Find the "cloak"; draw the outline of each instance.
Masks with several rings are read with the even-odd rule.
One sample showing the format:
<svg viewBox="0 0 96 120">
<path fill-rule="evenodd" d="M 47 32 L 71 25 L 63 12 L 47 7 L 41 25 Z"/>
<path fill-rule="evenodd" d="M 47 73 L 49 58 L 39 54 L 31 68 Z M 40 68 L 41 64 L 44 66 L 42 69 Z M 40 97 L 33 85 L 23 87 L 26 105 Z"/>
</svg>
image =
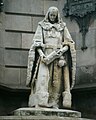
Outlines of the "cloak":
<svg viewBox="0 0 96 120">
<path fill-rule="evenodd" d="M 49 30 L 53 27 L 58 31 L 60 31 L 64 34 L 62 34 L 63 42 L 62 40 L 62 45 L 68 45 L 69 48 L 67 52 L 68 54 L 69 65 L 70 79 L 70 88 L 72 89 L 75 83 L 75 79 L 76 67 L 76 56 L 75 43 L 72 39 L 66 26 L 66 22 L 65 24 L 60 17 L 59 11 L 58 14 L 58 22 L 53 24 L 50 23 L 48 19 L 48 14 L 50 10 L 50 7 L 45 17 L 42 21 L 38 23 L 38 26 L 36 32 L 34 36 L 32 45 L 29 51 L 28 60 L 27 76 L 26 85 L 30 87 L 31 87 L 33 82 L 36 80 L 36 76 L 37 74 L 40 61 L 40 57 L 37 51 L 37 48 L 41 48 L 44 52 L 45 45 L 44 40 L 44 31 L 48 31 Z"/>
</svg>

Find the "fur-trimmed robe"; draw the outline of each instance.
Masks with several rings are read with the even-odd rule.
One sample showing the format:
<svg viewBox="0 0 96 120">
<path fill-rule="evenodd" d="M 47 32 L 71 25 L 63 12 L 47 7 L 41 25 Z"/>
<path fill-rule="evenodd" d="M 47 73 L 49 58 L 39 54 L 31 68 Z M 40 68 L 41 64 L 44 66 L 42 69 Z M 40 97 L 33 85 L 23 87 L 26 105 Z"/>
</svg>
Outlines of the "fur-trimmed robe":
<svg viewBox="0 0 96 120">
<path fill-rule="evenodd" d="M 29 99 L 29 106 L 34 106 L 38 104 L 42 105 L 47 106 L 48 102 L 50 101 L 49 98 L 51 96 L 50 93 L 53 94 L 55 94 L 50 92 L 51 87 L 52 88 L 50 85 L 55 86 L 51 84 L 56 80 L 53 79 L 62 79 L 62 77 L 63 73 L 58 73 L 59 71 L 58 65 L 57 66 L 58 59 L 51 63 L 51 65 L 48 65 L 48 66 L 43 63 L 42 62 L 39 55 L 37 51 L 38 48 L 42 50 L 46 56 L 47 55 L 51 53 L 46 52 L 50 48 L 47 48 L 47 46 L 52 47 L 52 45 L 56 47 L 60 46 L 62 47 L 66 45 L 69 47 L 68 51 L 64 54 L 67 58 L 67 61 L 66 61 L 69 67 L 70 79 L 70 89 L 72 89 L 74 85 L 75 80 L 76 64 L 76 55 L 75 44 L 70 35 L 65 23 L 64 23 L 60 17 L 59 12 L 58 13 L 58 23 L 51 24 L 48 20 L 48 14 L 50 10 L 50 8 L 43 21 L 39 22 L 36 32 L 33 39 L 33 43 L 31 47 L 29 52 L 28 61 L 27 76 L 26 85 L 31 87 L 31 93 Z M 51 66 L 54 66 L 54 74 L 53 71 L 53 67 Z M 50 42 L 48 41 L 49 39 L 50 41 Z M 64 70 L 61 68 L 60 68 L 60 69 Z M 61 85 L 63 84 L 61 83 L 60 83 Z M 49 43 L 52 42 L 54 43 Z M 43 75 L 43 79 L 42 77 Z M 56 77 L 57 75 L 57 78 Z"/>
</svg>

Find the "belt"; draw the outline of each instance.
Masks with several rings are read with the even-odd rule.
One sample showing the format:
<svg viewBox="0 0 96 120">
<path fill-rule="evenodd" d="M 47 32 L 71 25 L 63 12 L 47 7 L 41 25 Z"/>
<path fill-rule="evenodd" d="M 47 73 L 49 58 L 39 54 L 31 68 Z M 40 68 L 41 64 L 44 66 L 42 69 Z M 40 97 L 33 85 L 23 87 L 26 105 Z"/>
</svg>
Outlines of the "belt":
<svg viewBox="0 0 96 120">
<path fill-rule="evenodd" d="M 59 48 L 57 49 L 62 48 L 62 45 L 49 45 L 45 44 L 44 47 L 48 49 L 49 49 Z"/>
</svg>

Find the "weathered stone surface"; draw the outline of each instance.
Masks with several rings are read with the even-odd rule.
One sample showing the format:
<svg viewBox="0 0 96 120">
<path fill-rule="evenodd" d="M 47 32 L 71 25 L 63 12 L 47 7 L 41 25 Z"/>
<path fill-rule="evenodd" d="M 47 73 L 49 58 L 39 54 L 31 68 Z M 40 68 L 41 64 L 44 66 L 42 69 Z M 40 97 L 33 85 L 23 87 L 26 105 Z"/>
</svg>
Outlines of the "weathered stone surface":
<svg viewBox="0 0 96 120">
<path fill-rule="evenodd" d="M 4 41 L 4 45 L 5 47 L 16 48 L 20 48 L 21 46 L 21 34 L 20 33 L 10 32 L 5 32 Z"/>
<path fill-rule="evenodd" d="M 44 13 L 44 0 L 31 0 L 31 9 L 30 7 L 31 11 L 31 14 L 35 14 L 33 13 L 38 14 L 39 14 L 43 15 Z"/>
<path fill-rule="evenodd" d="M 2 28 L 2 16 L 0 14 L 0 31 Z"/>
<path fill-rule="evenodd" d="M 91 47 L 95 47 L 96 45 L 96 39 L 95 41 L 96 37 L 96 29 L 89 29 L 88 33 L 86 35 L 85 43 L 88 48 Z M 80 33 L 76 33 L 76 49 L 81 49 L 83 41 L 82 40 L 82 34 Z"/>
<path fill-rule="evenodd" d="M 64 6 L 64 4 L 67 2 L 64 0 L 44 0 L 44 13 L 45 15 L 49 7 L 54 6 L 58 7 L 59 11 L 61 15 L 61 17 L 65 18 L 64 17 L 62 10 Z"/>
<path fill-rule="evenodd" d="M 26 0 L 28 1 L 24 0 L 13 0 L 15 1 L 11 0 L 6 0 L 5 3 L 5 12 L 16 13 L 32 14 L 42 14 L 40 15 L 44 14 L 44 9 L 43 11 L 44 7 L 43 8 L 44 4 L 43 6 L 43 0 Z"/>
<path fill-rule="evenodd" d="M 66 0 L 58 0 L 58 6 L 57 6 L 59 9 L 61 16 L 63 20 L 66 24 L 70 33 L 73 32 L 79 33 L 77 32 L 79 32 L 79 28 L 78 25 L 75 20 L 73 20 L 71 21 L 69 17 L 64 17 L 64 14 L 62 10 L 63 10 L 64 6 L 64 5 L 66 2 Z"/>
<path fill-rule="evenodd" d="M 90 22 L 89 30 L 91 27 L 91 29 L 94 28 L 92 29 L 96 28 L 96 19 L 95 19 Z"/>
<path fill-rule="evenodd" d="M 4 30 L 5 22 L 5 13 L 1 12 L 0 13 L 0 30 Z"/>
<path fill-rule="evenodd" d="M 21 53 L 20 60 L 20 65 L 23 66 L 27 66 L 28 62 L 28 51 L 21 51 L 23 52 L 19 52 Z"/>
<path fill-rule="evenodd" d="M 0 30 L 0 47 L 3 47 L 4 43 L 3 45 L 4 42 L 3 39 L 4 41 L 4 31 Z"/>
<path fill-rule="evenodd" d="M 96 28 L 92 29 L 89 29 L 88 33 L 86 35 L 86 42 L 85 40 L 86 45 L 88 48 L 91 47 L 96 47 Z"/>
<path fill-rule="evenodd" d="M 22 33 L 22 48 L 29 49 L 31 47 L 34 34 L 30 33 L 32 34 L 24 33 Z"/>
<path fill-rule="evenodd" d="M 63 16 L 62 9 L 64 6 L 64 2 L 65 4 L 66 0 L 45 0 L 46 1 L 45 4 L 42 2 L 43 0 L 4 0 L 5 8 L 4 12 L 16 13 L 28 15 L 31 14 L 37 15 L 37 14 L 41 15 L 45 14 L 46 11 L 50 5 L 58 6 L 59 9 Z M 78 62 L 77 66 L 79 65 L 80 66 L 87 64 L 88 63 L 89 65 L 92 64 L 94 68 L 94 62 L 96 59 L 94 57 L 95 55 L 96 56 L 95 52 L 95 48 L 93 48 L 92 53 L 87 51 L 86 52 L 80 52 L 82 53 L 76 55 L 81 56 L 78 58 Z M 6 47 L 10 47 L 19 48 L 21 44 L 18 44 L 21 42 L 19 38 L 18 32 L 17 34 L 17 40 L 15 40 L 15 33 L 12 34 L 8 33 L 9 35 L 4 37 L 7 37 L 4 39 L 1 38 L 2 37 L 2 33 L 1 32 L 0 37 L 0 46 L 3 47 L 3 42 L 4 42 L 5 46 Z M 80 49 L 82 44 L 82 37 L 81 35 L 79 39 L 78 37 L 79 33 L 79 28 L 76 22 L 70 21 L 70 20 L 68 17 L 67 19 L 63 17 L 63 20 L 66 22 L 68 27 L 69 31 L 73 32 L 73 31 L 77 32 L 76 39 L 76 44 L 78 48 L 76 49 Z M 79 70 L 79 72 L 77 67 L 77 78 L 78 77 L 80 78 L 80 82 L 78 82 L 78 84 L 85 83 L 85 76 L 86 78 L 86 83 L 88 78 L 88 83 L 89 81 L 90 83 L 91 86 L 92 82 L 89 80 L 91 80 L 95 82 L 95 70 L 96 72 L 95 68 L 94 71 L 92 74 L 94 77 L 90 78 L 89 75 L 88 73 L 87 75 L 85 71 L 87 71 L 87 66 L 85 67 L 84 65 L 83 71 Z M 86 37 L 86 44 L 90 47 L 91 45 L 94 46 L 96 45 L 95 32 L 95 30 L 89 31 L 93 28 L 94 30 L 96 27 L 96 20 L 94 20 L 94 21 L 91 25 L 90 23 L 90 28 L 88 33 Z M 4 30 L 5 22 L 5 15 L 4 13 L 0 13 L 0 30 Z M 29 48 L 31 41 L 31 37 L 30 35 L 27 36 L 29 40 L 29 36 L 30 36 L 30 44 L 28 40 L 28 43 L 24 42 L 26 40 L 22 40 L 22 48 Z M 20 81 L 23 85 L 23 80 L 25 77 L 23 79 L 23 75 L 24 73 L 24 77 L 26 72 L 22 70 L 20 78 L 22 80 Z M 1 65 L 0 72 L 0 82 L 3 77 L 3 68 Z M 0 63 L 2 63 L 2 55 L 1 55 L 0 60 L 1 61 Z M 72 33 L 72 35 L 73 41 L 75 37 Z M 16 23 L 14 26 L 14 30 L 17 25 Z M 84 60 L 84 54 L 85 56 L 86 59 Z M 90 69 L 88 65 L 88 70 L 89 71 L 90 71 L 89 68 Z M 26 28 L 24 28 L 24 31 L 26 31 Z M 86 56 L 86 53 L 87 52 L 89 53 Z M 94 52 L 94 56 L 93 55 L 93 50 Z M 83 60 L 85 62 L 83 64 Z M 4 119 L 8 119 L 7 117 Z M 29 19 L 29 16 L 25 16 L 28 17 Z M 93 107 L 95 108 L 94 104 Z M 20 21 L 19 19 L 18 23 Z M 90 57 L 91 59 L 91 60 L 89 59 Z M 16 15 L 15 13 L 14 16 Z M 23 18 L 23 20 L 22 23 L 24 20 Z M 4 41 L 1 40 L 6 40 Z M 90 110 L 91 111 L 93 108 Z M 58 1 L 58 5 L 57 3 Z M 34 28 L 36 28 L 35 26 Z M 20 30 L 22 30 L 21 28 Z M 25 38 L 25 34 L 24 36 Z M 88 40 L 87 38 L 88 36 Z M 14 44 L 13 42 L 14 40 Z M 91 58 L 90 56 L 91 54 Z M 9 57 L 8 59 L 10 59 Z M 13 62 L 12 60 L 11 62 Z M 26 119 L 28 119 L 27 117 Z M 8 23 L 9 25 L 9 22 Z M 10 29 L 11 31 L 11 28 Z M 13 31 L 13 28 L 12 29 Z M 17 28 L 16 29 L 17 31 Z M 10 40 L 7 40 L 8 39 Z M 5 42 L 6 41 L 6 44 Z M 18 55 L 17 56 L 18 58 Z M 86 57 L 87 56 L 87 59 Z M 82 58 L 83 56 L 83 59 Z M 87 63 L 86 62 L 87 60 Z M 14 63 L 13 64 L 14 66 Z M 1 54 L 1 52 L 0 53 Z"/>
<path fill-rule="evenodd" d="M 49 7 L 53 6 L 58 7 L 58 1 L 56 0 L 44 0 L 44 13 L 45 15 Z"/>
<path fill-rule="evenodd" d="M 5 65 L 18 66 L 27 66 L 28 52 L 28 51 L 19 50 L 15 50 L 9 49 L 11 50 L 6 49 L 4 52 L 4 59 Z"/>
<path fill-rule="evenodd" d="M 74 82 L 75 74 L 76 68 L 75 70 L 76 64 L 76 54 L 74 46 L 74 42 L 72 40 L 69 32 L 67 28 L 67 27 L 64 26 L 63 22 L 63 20 L 61 20 L 59 16 L 60 16 L 58 8 L 54 7 L 50 7 L 47 12 L 47 13 L 43 19 L 42 22 L 40 22 L 38 26 L 34 37 L 34 41 L 31 48 L 30 49 L 28 58 L 28 62 L 27 77 L 26 84 L 27 86 L 31 84 L 31 88 L 34 93 L 32 91 L 31 93 L 29 97 L 29 105 L 30 107 L 35 106 L 43 106 L 48 107 L 59 108 L 59 104 L 58 103 L 61 94 L 62 96 L 62 106 L 65 108 L 71 108 L 71 99 L 70 86 L 73 86 Z M 67 49 L 68 51 L 68 46 L 65 45 L 64 47 L 62 46 L 63 42 L 62 40 L 63 36 L 62 32 L 64 29 L 64 38 L 65 38 L 64 42 L 70 46 L 70 51 L 68 55 Z M 71 70 L 68 65 L 69 61 L 73 63 L 73 66 Z M 66 55 L 71 56 L 72 59 L 67 60 Z M 70 85 L 70 75 L 72 75 L 72 85 Z M 64 88 L 63 95 L 62 95 L 62 91 L 61 93 L 60 88 Z M 53 20 L 51 16 L 51 15 L 55 16 Z M 39 57 L 42 58 L 37 60 L 36 57 L 39 58 Z M 70 74 L 70 70 L 72 71 L 72 74 Z M 64 65 L 64 69 L 62 71 L 62 69 Z M 61 79 L 63 75 L 63 79 L 61 80 Z M 57 22 L 58 19 L 58 24 L 56 24 Z M 66 54 L 64 57 L 64 53 Z M 54 66 L 53 68 L 53 64 L 54 62 Z M 36 82 L 35 84 L 35 80 L 36 78 Z M 62 83 L 64 82 L 64 86 Z M 59 50 L 57 49 L 60 48 Z M 37 73 L 38 70 L 38 75 Z"/>
<path fill-rule="evenodd" d="M 78 32 L 77 34 L 76 32 L 76 49 L 79 50 L 80 49 L 81 51 L 82 43 L 82 34 Z"/>
<path fill-rule="evenodd" d="M 3 65 L 4 63 L 4 48 L 0 47 L 0 65 Z"/>
<path fill-rule="evenodd" d="M 65 2 L 66 4 L 66 0 L 57 0 L 58 4 L 58 6 L 57 6 L 60 12 L 62 18 L 64 18 L 64 15 L 62 10 L 64 7 Z M 64 19 L 64 21 L 65 21 L 65 20 Z"/>
<path fill-rule="evenodd" d="M 3 80 L 4 78 L 3 83 L 5 84 L 13 86 L 15 85 L 16 86 L 20 85 L 20 68 L 5 68 L 4 71 L 4 76 Z"/>
<path fill-rule="evenodd" d="M 65 18 L 63 15 L 63 19 L 67 26 L 70 33 L 73 32 L 79 33 L 79 27 L 77 23 L 75 23 L 77 22 L 73 20 L 71 21 L 70 22 L 70 18 Z"/>
<path fill-rule="evenodd" d="M 4 67 L 0 65 L 0 83 L 2 83 L 4 78 Z"/>
<path fill-rule="evenodd" d="M 38 25 L 38 22 L 42 21 L 44 17 L 32 17 L 33 19 L 33 32 L 35 32 Z"/>
<path fill-rule="evenodd" d="M 81 113 L 76 111 L 68 110 L 61 109 L 57 109 L 43 108 L 36 108 L 38 109 L 34 108 L 20 108 L 14 111 L 14 115 L 21 116 L 27 116 L 25 115 L 31 116 L 29 115 L 38 116 L 43 116 L 41 115 L 48 116 L 52 116 L 65 117 L 69 117 L 80 118 L 81 117 Z"/>
<path fill-rule="evenodd" d="M 57 116 L 53 117 L 47 116 L 49 117 L 43 116 L 38 116 L 40 117 L 36 116 L 0 116 L 0 120 L 91 120 L 93 119 L 80 118 L 66 117 L 55 117 Z"/>
<path fill-rule="evenodd" d="M 75 43 L 75 46 L 77 46 L 76 43 L 76 32 L 71 32 L 71 34 L 70 32 L 71 36 Z"/>
<path fill-rule="evenodd" d="M 23 31 L 32 31 L 32 23 L 31 16 L 27 16 L 13 15 L 6 15 L 6 18 L 5 29 L 10 30 Z M 16 4 L 16 6 L 17 6 L 17 5 Z"/>
<path fill-rule="evenodd" d="M 86 87 L 88 87 L 95 86 L 96 84 L 96 64 L 92 65 L 94 66 L 91 65 L 87 66 L 89 65 L 85 66 L 77 67 L 76 78 L 76 85 L 86 85 Z"/>
<path fill-rule="evenodd" d="M 26 68 L 21 68 L 20 71 L 20 85 L 22 86 L 26 86 L 26 80 L 27 72 Z"/>
<path fill-rule="evenodd" d="M 11 65 L 16 66 L 20 66 L 20 54 L 21 56 L 20 52 L 22 51 L 14 50 L 6 50 L 5 48 L 4 55 L 4 59 L 5 65 Z"/>
<path fill-rule="evenodd" d="M 84 51 L 80 50 L 77 50 L 77 66 L 81 66 L 92 65 L 96 64 L 96 47 L 91 47 L 93 48 L 88 48 L 88 49 Z"/>
</svg>

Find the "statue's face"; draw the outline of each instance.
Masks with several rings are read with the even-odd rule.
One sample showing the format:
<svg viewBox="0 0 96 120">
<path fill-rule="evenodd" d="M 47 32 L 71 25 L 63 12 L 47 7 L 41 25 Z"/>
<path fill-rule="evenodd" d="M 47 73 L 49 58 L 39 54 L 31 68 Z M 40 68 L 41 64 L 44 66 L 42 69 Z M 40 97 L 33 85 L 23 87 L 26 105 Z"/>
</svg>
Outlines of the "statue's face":
<svg viewBox="0 0 96 120">
<path fill-rule="evenodd" d="M 51 23 L 55 23 L 56 21 L 57 15 L 57 11 L 50 11 L 49 14 L 49 18 Z"/>
</svg>

